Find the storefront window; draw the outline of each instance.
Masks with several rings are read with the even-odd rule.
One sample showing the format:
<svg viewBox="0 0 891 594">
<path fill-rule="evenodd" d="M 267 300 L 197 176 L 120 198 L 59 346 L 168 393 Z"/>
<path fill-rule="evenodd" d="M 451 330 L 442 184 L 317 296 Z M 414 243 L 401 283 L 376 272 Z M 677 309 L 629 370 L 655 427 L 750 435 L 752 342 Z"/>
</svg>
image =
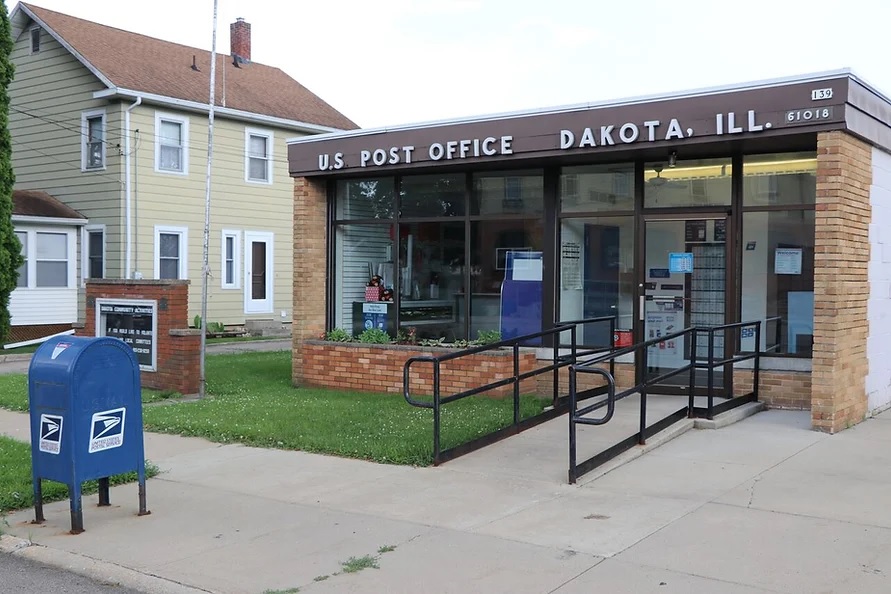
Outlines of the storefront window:
<svg viewBox="0 0 891 594">
<path fill-rule="evenodd" d="M 812 356 L 814 305 L 814 258 L 815 212 L 811 210 L 774 211 L 748 212 L 743 214 L 742 299 L 742 321 L 780 319 L 766 322 L 762 330 L 762 348 L 776 347 L 769 354 L 792 354 L 802 356 Z M 754 337 L 744 337 L 742 347 L 750 350 L 754 344 Z"/>
<path fill-rule="evenodd" d="M 385 286 L 392 287 L 394 283 L 393 246 L 392 236 L 393 226 L 388 224 L 338 225 L 334 232 L 336 266 L 334 288 L 334 326 L 349 331 L 356 336 L 363 331 L 363 308 L 366 286 L 373 275 L 377 274 L 383 277 Z M 386 313 L 389 317 L 387 330 L 395 336 L 395 310 L 389 309 Z"/>
<path fill-rule="evenodd" d="M 400 208 L 400 216 L 404 218 L 425 218 L 463 216 L 466 211 L 465 205 L 466 199 L 465 174 L 448 174 L 446 175 L 430 175 L 406 176 L 401 179 Z"/>
<path fill-rule="evenodd" d="M 393 178 L 380 178 L 343 181 L 337 181 L 336 202 L 336 218 L 340 220 L 351 219 L 392 219 L 395 212 L 395 187 Z"/>
<path fill-rule="evenodd" d="M 709 206 L 730 205 L 732 188 L 731 179 L 732 170 L 731 159 L 711 159 L 676 161 L 673 167 L 668 161 L 645 163 L 644 180 L 644 204 L 646 208 Z"/>
<path fill-rule="evenodd" d="M 560 179 L 560 202 L 562 212 L 634 211 L 634 164 L 613 164 L 611 165 L 594 165 L 562 168 Z"/>
<path fill-rule="evenodd" d="M 464 338 L 465 326 L 461 303 L 464 291 L 465 234 L 464 221 L 458 222 L 437 222 L 404 224 L 400 226 L 399 260 L 400 268 L 398 283 L 400 310 L 400 327 L 407 336 L 411 331 L 417 339 L 434 338 L 444 338 L 449 342 Z"/>
<path fill-rule="evenodd" d="M 634 220 L 632 216 L 620 217 L 609 217 L 564 219 L 561 226 L 560 244 L 559 293 L 560 321 L 570 321 L 609 316 L 616 317 L 616 329 L 630 332 L 633 327 L 634 263 Z M 606 346 L 610 344 L 609 327 L 603 324 L 593 324 L 580 330 L 582 335 L 576 339 L 589 346 Z"/>
<path fill-rule="evenodd" d="M 510 252 L 538 252 L 542 250 L 543 242 L 543 230 L 540 220 L 477 221 L 471 222 L 470 261 L 470 339 L 478 339 L 480 331 L 496 331 L 500 330 L 501 302 L 501 292 Z"/>
<path fill-rule="evenodd" d="M 475 174 L 473 178 L 473 190 L 471 208 L 471 213 L 475 215 L 506 214 L 531 214 L 535 215 L 543 213 L 543 174 L 541 170 L 502 172 L 491 172 Z"/>
<path fill-rule="evenodd" d="M 743 198 L 744 206 L 766 206 L 804 204 L 814 204 L 816 200 L 816 178 L 817 162 L 815 152 L 747 156 L 744 161 L 744 189 Z"/>
</svg>

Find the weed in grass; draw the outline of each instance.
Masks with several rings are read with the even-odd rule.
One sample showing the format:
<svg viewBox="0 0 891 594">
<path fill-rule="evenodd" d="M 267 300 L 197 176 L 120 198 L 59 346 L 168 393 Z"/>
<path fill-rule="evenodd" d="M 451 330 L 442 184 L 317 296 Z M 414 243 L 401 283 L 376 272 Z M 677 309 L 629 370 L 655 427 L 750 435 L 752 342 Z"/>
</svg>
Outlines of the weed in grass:
<svg viewBox="0 0 891 594">
<path fill-rule="evenodd" d="M 330 578 L 332 576 L 328 575 L 319 575 L 321 576 L 317 576 L 312 580 L 315 582 L 319 582 L 324 581 Z"/>
<path fill-rule="evenodd" d="M 382 554 L 394 551 L 396 548 L 396 546 L 386 545 L 379 548 L 378 551 L 379 554 Z"/>
<path fill-rule="evenodd" d="M 289 588 L 291 589 L 277 590 L 265 590 L 263 594 L 295 594 L 299 592 L 299 588 Z"/>
<path fill-rule="evenodd" d="M 341 562 L 341 566 L 343 567 L 343 573 L 355 573 L 370 568 L 379 568 L 376 557 L 370 555 L 366 555 L 358 558 L 356 557 L 350 557 L 346 562 Z"/>
</svg>

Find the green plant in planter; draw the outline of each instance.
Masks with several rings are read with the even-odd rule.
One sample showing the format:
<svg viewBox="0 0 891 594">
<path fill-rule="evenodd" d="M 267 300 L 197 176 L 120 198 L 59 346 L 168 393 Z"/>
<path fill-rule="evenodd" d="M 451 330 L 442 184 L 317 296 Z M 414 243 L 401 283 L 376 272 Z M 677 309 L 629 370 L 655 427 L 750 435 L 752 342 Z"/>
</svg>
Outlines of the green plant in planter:
<svg viewBox="0 0 891 594">
<path fill-rule="evenodd" d="M 418 341 L 419 346 L 432 347 L 437 347 L 444 346 L 445 337 L 441 337 L 436 339 L 422 339 Z"/>
<path fill-rule="evenodd" d="M 478 330 L 478 338 L 474 342 L 481 345 L 492 344 L 502 341 L 500 330 Z"/>
<path fill-rule="evenodd" d="M 388 344 L 392 342 L 391 338 L 388 333 L 383 330 L 375 328 L 369 328 L 357 336 L 357 341 L 361 343 L 372 344 Z"/>
<path fill-rule="evenodd" d="M 196 315 L 193 320 L 193 327 L 197 329 L 201 329 L 202 327 L 202 319 L 200 315 Z"/>
<path fill-rule="evenodd" d="M 226 329 L 224 324 L 220 322 L 209 322 L 207 326 L 208 326 L 208 332 L 213 333 L 223 333 Z"/>
<path fill-rule="evenodd" d="M 348 342 L 352 341 L 352 335 L 344 329 L 340 328 L 334 328 L 326 333 L 324 337 L 326 341 L 343 342 Z"/>
</svg>

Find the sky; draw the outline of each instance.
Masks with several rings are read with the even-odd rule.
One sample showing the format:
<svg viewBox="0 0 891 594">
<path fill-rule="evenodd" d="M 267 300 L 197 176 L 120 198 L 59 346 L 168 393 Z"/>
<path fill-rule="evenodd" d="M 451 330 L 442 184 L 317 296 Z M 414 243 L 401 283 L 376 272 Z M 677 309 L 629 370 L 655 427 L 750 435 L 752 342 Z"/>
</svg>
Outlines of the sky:
<svg viewBox="0 0 891 594">
<path fill-rule="evenodd" d="M 890 31 L 891 3 L 887 0 L 808 0 L 749 0 L 742 2 L 678 0 L 217 0 L 217 52 L 229 53 L 229 24 L 240 16 L 252 25 L 252 61 L 279 67 L 360 126 L 379 127 L 674 92 L 846 68 L 891 97 Z M 117 0 L 34 0 L 31 4 L 135 32 L 208 50 L 212 47 L 214 0 L 155 0 L 136 2 Z M 17 3 L 6 0 L 9 11 Z"/>
</svg>

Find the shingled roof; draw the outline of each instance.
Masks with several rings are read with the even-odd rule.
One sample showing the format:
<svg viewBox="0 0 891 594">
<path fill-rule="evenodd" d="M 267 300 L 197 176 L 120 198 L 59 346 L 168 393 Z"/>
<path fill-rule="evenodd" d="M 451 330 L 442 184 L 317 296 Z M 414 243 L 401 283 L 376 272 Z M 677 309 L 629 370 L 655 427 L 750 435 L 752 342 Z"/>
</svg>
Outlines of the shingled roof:
<svg viewBox="0 0 891 594">
<path fill-rule="evenodd" d="M 31 190 L 13 190 L 13 215 L 72 219 L 87 219 L 82 214 L 68 206 L 59 200 L 43 191 Z"/>
<path fill-rule="evenodd" d="M 210 52 L 103 25 L 21 2 L 18 6 L 51 34 L 60 38 L 77 53 L 86 64 L 106 78 L 113 88 L 128 90 L 206 104 L 209 97 Z M 216 103 L 220 106 L 252 113 L 338 129 L 356 129 L 357 125 L 326 102 L 278 68 L 252 62 L 235 66 L 230 56 L 218 53 Z M 192 69 L 193 59 L 199 71 Z"/>
</svg>

